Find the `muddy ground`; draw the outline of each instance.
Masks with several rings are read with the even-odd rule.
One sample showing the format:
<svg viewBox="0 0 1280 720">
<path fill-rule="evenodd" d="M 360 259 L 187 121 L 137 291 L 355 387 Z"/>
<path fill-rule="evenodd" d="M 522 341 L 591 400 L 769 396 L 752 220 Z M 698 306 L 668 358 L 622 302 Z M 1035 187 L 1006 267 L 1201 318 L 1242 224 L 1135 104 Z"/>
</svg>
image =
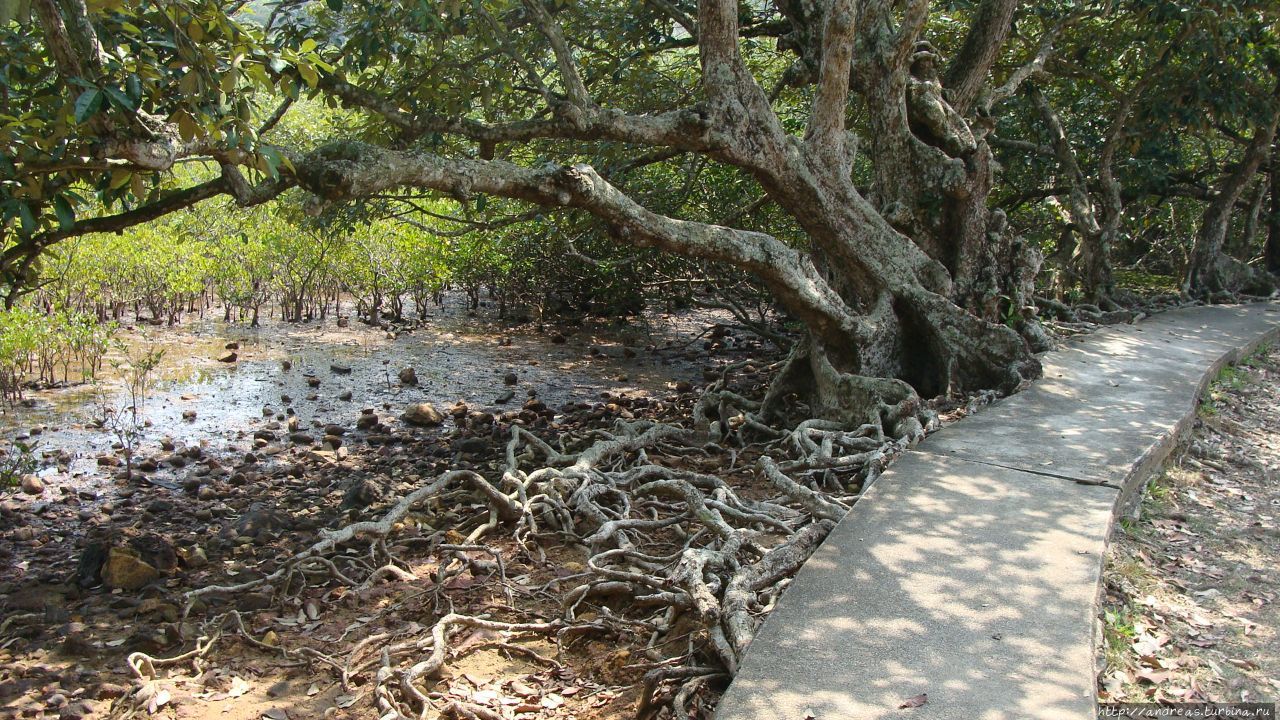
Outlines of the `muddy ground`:
<svg viewBox="0 0 1280 720">
<path fill-rule="evenodd" d="M 1100 647 L 1099 699 L 1112 702 L 1274 702 L 1280 693 L 1280 529 L 1280 353 L 1271 348 L 1222 373 L 1201 405 L 1193 434 L 1180 457 L 1152 482 L 1139 519 L 1122 521 L 1107 561 Z"/>
<path fill-rule="evenodd" d="M 497 468 L 504 440 L 513 424 L 532 429 L 552 444 L 621 419 L 687 417 L 697 389 L 735 362 L 742 391 L 758 390 L 771 357 L 768 346 L 718 327 L 719 315 L 651 315 L 627 323 L 582 321 L 543 328 L 465 317 L 460 311 L 405 334 L 331 321 L 259 328 L 196 321 L 175 329 L 135 327 L 124 332 L 131 346 L 165 349 L 159 380 L 144 409 L 148 425 L 132 462 L 144 470 L 123 478 L 123 450 L 112 434 L 93 425 L 103 404 L 123 401 L 109 372 L 97 390 L 84 385 L 29 393 L 29 403 L 0 416 L 0 448 L 38 441 L 39 477 L 0 502 L 0 717 L 86 718 L 133 713 L 174 718 L 378 717 L 366 689 L 379 659 L 360 640 L 411 635 L 449 612 L 525 624 L 562 616 L 565 578 L 580 578 L 587 558 L 583 548 L 544 540 L 535 554 L 500 536 L 458 562 L 438 549 L 463 537 L 434 519 L 406 516 L 390 548 L 418 579 L 358 588 L 322 581 L 285 592 L 213 593 L 189 605 L 183 593 L 263 577 L 326 530 L 376 517 L 426 479 L 446 470 Z M 634 718 L 646 672 L 678 660 L 688 648 L 673 645 L 667 653 L 647 647 L 643 633 L 499 633 L 478 626 L 451 635 L 448 665 L 431 682 L 432 701 L 444 708 L 452 698 L 501 718 Z M 147 683 L 127 663 L 132 652 L 160 659 L 209 647 L 194 657 L 146 671 Z M 399 416 L 408 406 L 429 401 L 444 415 L 440 424 L 414 425 Z M 625 597 L 583 603 L 578 620 L 589 623 L 596 614 L 612 615 Z M 724 459 L 669 457 L 670 464 L 704 472 L 723 469 Z M 334 669 L 335 660 L 360 667 L 349 678 Z M 418 383 L 401 381 L 404 368 L 414 368 Z"/>
</svg>

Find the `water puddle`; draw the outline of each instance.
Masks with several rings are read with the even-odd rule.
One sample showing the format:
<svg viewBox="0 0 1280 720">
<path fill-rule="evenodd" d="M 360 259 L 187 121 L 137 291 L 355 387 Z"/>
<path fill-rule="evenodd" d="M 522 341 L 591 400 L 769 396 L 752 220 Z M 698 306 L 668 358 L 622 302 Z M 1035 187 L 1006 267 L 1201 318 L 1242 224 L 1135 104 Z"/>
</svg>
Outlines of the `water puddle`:
<svg viewBox="0 0 1280 720">
<path fill-rule="evenodd" d="M 628 324 L 586 321 L 579 327 L 508 327 L 498 321 L 469 317 L 454 307 L 414 331 L 396 336 L 355 322 L 342 328 L 333 320 L 292 325 L 268 319 L 260 329 L 213 320 L 193 321 L 176 328 L 123 329 L 121 336 L 134 351 L 150 347 L 165 351 L 143 414 L 150 423 L 140 448 L 153 454 L 164 437 L 179 445 L 201 445 L 213 452 L 242 452 L 252 445 L 251 433 L 287 409 L 298 416 L 302 430 L 333 423 L 351 428 L 363 408 L 375 408 L 385 416 L 397 416 L 406 405 L 427 401 L 442 409 L 460 400 L 475 408 L 494 410 L 519 408 L 531 392 L 553 409 L 571 402 L 596 403 L 605 394 L 660 397 L 671 394 L 677 381 L 702 384 L 704 369 L 741 358 L 758 344 L 707 354 L 701 334 L 728 317 L 708 310 L 645 317 Z M 109 368 L 97 388 L 87 385 L 27 393 L 31 405 L 0 409 L 0 448 L 18 440 L 37 439 L 49 474 L 58 472 L 52 461 L 61 454 L 64 469 L 74 478 L 98 475 L 97 457 L 111 451 L 114 435 L 91 425 L 101 414 L 102 398 L 121 406 L 128 405 L 121 381 Z M 420 384 L 406 387 L 397 379 L 401 370 L 413 367 Z M 219 362 L 229 343 L 238 343 L 236 362 Z M 504 404 L 494 402 L 509 389 L 515 395 Z M 508 387 L 503 378 L 513 372 L 518 382 Z"/>
</svg>

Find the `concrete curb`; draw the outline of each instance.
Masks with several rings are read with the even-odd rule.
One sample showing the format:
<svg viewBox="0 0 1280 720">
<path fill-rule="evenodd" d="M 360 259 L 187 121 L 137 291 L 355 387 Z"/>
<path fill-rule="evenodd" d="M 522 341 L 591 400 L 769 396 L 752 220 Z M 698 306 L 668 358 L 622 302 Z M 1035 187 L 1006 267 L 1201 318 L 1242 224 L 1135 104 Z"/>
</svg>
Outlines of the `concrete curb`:
<svg viewBox="0 0 1280 720">
<path fill-rule="evenodd" d="M 1158 441 L 1151 451 L 1137 462 L 1123 484 L 1123 489 L 1117 503 L 1117 515 L 1135 515 L 1149 482 L 1171 453 L 1183 443 L 1192 429 L 1200 401 L 1218 375 L 1225 367 L 1236 364 L 1251 355 L 1259 348 L 1280 339 L 1280 325 L 1276 325 L 1240 346 L 1226 351 L 1206 369 L 1195 391 L 1194 399 L 1176 428 Z"/>
<path fill-rule="evenodd" d="M 1267 304 L 1188 308 L 1164 313 L 1136 325 L 1103 329 L 1044 357 L 1046 375 L 1028 389 L 938 433 L 898 460 L 840 523 L 804 567 L 758 633 L 715 716 L 720 720 L 833 720 L 910 716 L 914 719 L 1095 718 L 1095 653 L 1096 611 L 1102 562 L 1116 516 L 1133 509 L 1147 481 L 1191 428 L 1200 396 L 1222 368 L 1280 335 L 1280 305 Z M 905 710 L 897 706 L 920 693 L 929 693 L 926 705 Z"/>
</svg>

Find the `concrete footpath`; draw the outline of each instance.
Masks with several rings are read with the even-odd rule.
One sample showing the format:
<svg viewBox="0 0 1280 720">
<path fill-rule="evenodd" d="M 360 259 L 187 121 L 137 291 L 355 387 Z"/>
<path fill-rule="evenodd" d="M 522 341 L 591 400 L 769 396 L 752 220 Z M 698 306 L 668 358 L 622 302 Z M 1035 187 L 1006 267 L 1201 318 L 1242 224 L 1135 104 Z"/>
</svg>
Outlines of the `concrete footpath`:
<svg viewBox="0 0 1280 720">
<path fill-rule="evenodd" d="M 933 435 L 893 464 L 846 516 L 799 573 L 757 635 L 716 714 L 717 720 L 853 720 L 891 718 L 990 720 L 1033 718 L 1094 719 L 1094 658 L 1095 616 L 1101 565 L 1114 517 L 1136 499 L 1145 481 L 1177 443 L 1193 419 L 1200 393 L 1221 367 L 1280 332 L 1280 305 L 1235 306 L 1199 307 L 1166 312 L 1140 323 L 1103 329 L 1044 356 L 1044 377 L 1026 390 Z M 928 693 L 923 707 L 898 709 L 909 698 Z"/>
</svg>

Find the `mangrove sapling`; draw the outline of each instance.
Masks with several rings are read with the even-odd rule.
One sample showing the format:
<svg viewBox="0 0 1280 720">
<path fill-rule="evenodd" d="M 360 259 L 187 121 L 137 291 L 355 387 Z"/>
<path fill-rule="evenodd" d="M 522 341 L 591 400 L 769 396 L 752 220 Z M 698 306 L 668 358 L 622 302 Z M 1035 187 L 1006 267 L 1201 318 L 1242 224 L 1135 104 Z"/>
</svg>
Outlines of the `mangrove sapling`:
<svg viewBox="0 0 1280 720">
<path fill-rule="evenodd" d="M 31 443 L 15 442 L 9 450 L 0 450 L 0 493 L 16 488 L 20 483 L 22 476 L 36 471 L 38 464 L 36 449 L 39 441 L 32 441 Z"/>
<path fill-rule="evenodd" d="M 118 374 L 124 391 L 123 397 L 95 381 L 95 391 L 98 413 L 97 424 L 115 436 L 125 457 L 125 479 L 133 479 L 133 464 L 136 448 L 145 436 L 146 424 L 144 413 L 145 401 L 153 386 L 155 371 L 164 355 L 164 349 L 149 346 L 141 352 L 131 351 L 117 343 L 124 356 L 123 360 L 113 361 L 112 365 Z"/>
</svg>

